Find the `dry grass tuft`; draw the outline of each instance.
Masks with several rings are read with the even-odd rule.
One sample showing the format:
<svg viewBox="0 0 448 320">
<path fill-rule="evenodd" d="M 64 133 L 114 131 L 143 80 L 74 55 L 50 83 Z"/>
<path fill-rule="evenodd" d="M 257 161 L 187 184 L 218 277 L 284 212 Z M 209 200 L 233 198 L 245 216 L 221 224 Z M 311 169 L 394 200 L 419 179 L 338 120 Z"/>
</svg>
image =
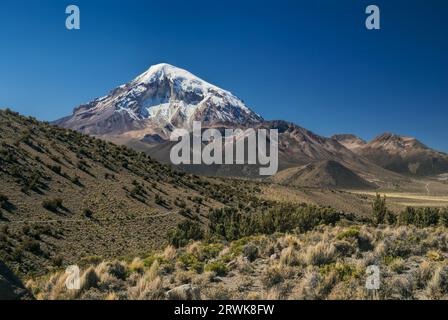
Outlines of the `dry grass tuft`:
<svg viewBox="0 0 448 320">
<path fill-rule="evenodd" d="M 306 250 L 301 256 L 301 259 L 305 265 L 316 265 L 318 266 L 330 263 L 334 261 L 336 257 L 336 250 L 334 244 L 323 241 L 321 241 L 315 245 L 310 245 Z"/>
<path fill-rule="evenodd" d="M 173 298 L 172 289 L 192 285 L 202 299 L 421 299 L 448 299 L 448 282 L 447 245 L 443 240 L 445 236 L 441 228 L 391 227 L 376 228 L 365 226 L 352 227 L 331 227 L 320 227 L 316 230 L 301 234 L 287 235 L 276 234 L 269 237 L 260 237 L 227 243 L 208 243 L 194 242 L 183 248 L 176 249 L 170 246 L 144 260 L 136 258 L 129 265 L 119 261 L 105 261 L 89 267 L 82 273 L 81 290 L 68 292 L 65 287 L 66 274 L 62 272 L 28 282 L 28 286 L 40 299 L 101 299 L 122 300 L 167 299 L 169 290 Z M 377 264 L 381 273 L 381 288 L 374 294 L 365 289 L 366 267 Z M 250 260 L 245 255 L 245 249 L 249 246 L 257 247 L 257 258 Z M 221 266 L 228 271 L 218 275 L 216 267 L 212 273 L 210 266 Z M 184 263 L 196 267 L 189 270 L 185 268 Z"/>
</svg>

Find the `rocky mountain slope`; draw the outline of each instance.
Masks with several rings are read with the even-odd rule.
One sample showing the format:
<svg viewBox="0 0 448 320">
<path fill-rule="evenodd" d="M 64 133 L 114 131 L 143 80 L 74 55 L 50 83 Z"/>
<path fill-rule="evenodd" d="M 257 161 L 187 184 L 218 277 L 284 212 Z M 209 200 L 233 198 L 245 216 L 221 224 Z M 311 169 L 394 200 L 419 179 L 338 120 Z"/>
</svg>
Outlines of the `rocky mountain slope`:
<svg viewBox="0 0 448 320">
<path fill-rule="evenodd" d="M 166 64 L 160 64 L 153 67 L 129 83 L 112 90 L 110 94 L 75 109 L 73 115 L 56 121 L 57 125 L 126 145 L 147 153 L 162 161 L 169 162 L 169 152 L 173 144 L 169 140 L 169 135 L 174 128 L 185 128 L 191 131 L 192 121 L 196 120 L 201 121 L 203 128 L 257 128 L 278 129 L 280 134 L 280 168 L 286 168 L 327 159 L 333 159 L 349 165 L 355 161 L 357 170 L 365 167 L 362 160 L 357 159 L 356 155 L 332 139 L 324 138 L 291 123 L 283 121 L 265 121 L 258 115 L 252 111 L 239 99 L 227 91 L 219 88 L 202 80 L 185 70 Z M 234 168 L 218 168 L 214 169 L 208 168 L 200 168 L 195 171 L 215 174 L 230 174 Z M 255 170 L 245 170 L 251 172 Z"/>
<path fill-rule="evenodd" d="M 332 137 L 337 141 L 355 153 L 384 168 L 402 174 L 421 176 L 436 175 L 448 172 L 448 154 L 443 153 L 432 149 L 425 145 L 415 138 L 411 137 L 397 135 L 390 133 L 386 133 L 377 137 L 368 143 L 353 135 L 339 135 Z"/>
<path fill-rule="evenodd" d="M 337 141 L 348 149 L 355 152 L 362 148 L 366 145 L 366 141 L 352 134 L 341 134 L 337 135 L 334 135 L 332 138 Z"/>
<path fill-rule="evenodd" d="M 111 91 L 108 95 L 76 108 L 71 116 L 58 120 L 55 124 L 119 144 L 123 144 L 144 152 L 160 161 L 170 163 L 169 154 L 173 143 L 169 141 L 169 137 L 174 128 L 184 128 L 191 131 L 193 120 L 201 121 L 203 128 L 233 129 L 262 128 L 279 129 L 279 170 L 302 166 L 312 163 L 332 160 L 351 170 L 362 178 L 380 185 L 400 185 L 407 180 L 400 173 L 410 173 L 421 175 L 443 173 L 448 167 L 445 155 L 438 153 L 411 139 L 392 135 L 386 135 L 368 143 L 352 135 L 341 135 L 330 138 L 323 137 L 294 124 L 284 121 L 267 121 L 247 107 L 242 100 L 225 90 L 219 88 L 182 69 L 166 64 L 157 64 L 133 80 Z M 254 176 L 259 171 L 250 166 L 204 166 L 183 166 L 184 169 L 199 174 L 233 176 Z"/>
<path fill-rule="evenodd" d="M 378 184 L 394 183 L 396 184 L 407 183 L 407 179 L 396 173 L 390 171 L 370 162 L 366 159 L 359 156 L 333 139 L 320 136 L 308 130 L 289 122 L 278 120 L 276 121 L 265 121 L 255 126 L 254 130 L 263 129 L 277 129 L 279 137 L 278 151 L 279 163 L 278 171 L 293 168 L 324 161 L 335 161 L 369 181 L 374 181 Z M 201 165 L 181 165 L 180 167 L 189 172 L 204 175 L 231 176 L 242 176 L 255 178 L 259 178 L 259 165 L 213 165 L 209 166 Z M 156 159 L 164 163 L 170 163 L 170 151 L 176 142 L 159 142 L 139 140 L 131 140 L 124 142 L 129 146 L 135 149 L 149 154 Z M 223 131 L 227 128 L 235 128 L 235 126 L 229 126 L 217 125 L 213 127 Z M 119 144 L 120 141 L 113 140 Z M 269 147 L 270 142 L 266 143 Z"/>
<path fill-rule="evenodd" d="M 229 92 L 219 88 L 199 78 L 187 71 L 167 64 L 159 64 L 151 67 L 145 72 L 130 82 L 111 91 L 108 95 L 81 106 L 75 109 L 73 115 L 57 121 L 56 124 L 63 127 L 98 136 L 119 136 L 125 134 L 129 137 L 142 139 L 146 136 L 160 136 L 165 140 L 169 139 L 169 134 L 173 128 L 191 128 L 193 121 L 200 121 L 205 125 L 220 123 L 242 124 L 247 125 L 261 122 L 262 118 L 251 110 L 239 99 Z"/>
</svg>

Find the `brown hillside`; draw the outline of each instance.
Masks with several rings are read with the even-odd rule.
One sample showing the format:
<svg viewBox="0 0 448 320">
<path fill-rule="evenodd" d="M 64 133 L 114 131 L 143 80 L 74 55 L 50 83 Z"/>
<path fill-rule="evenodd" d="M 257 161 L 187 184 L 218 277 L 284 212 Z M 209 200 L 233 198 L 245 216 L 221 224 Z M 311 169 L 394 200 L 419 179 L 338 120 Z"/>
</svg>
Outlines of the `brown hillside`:
<svg viewBox="0 0 448 320">
<path fill-rule="evenodd" d="M 132 255 L 158 248 L 165 242 L 167 232 L 185 217 L 203 222 L 211 207 L 219 207 L 239 201 L 249 203 L 243 198 L 252 190 L 246 190 L 245 184 L 231 185 L 217 180 L 201 178 L 175 171 L 168 166 L 159 164 L 144 154 L 100 140 L 21 116 L 11 111 L 0 111 L 0 259 L 13 269 L 23 274 L 47 272 L 47 268 L 63 266 L 81 259 L 92 259 L 92 256 L 113 257 Z"/>
<path fill-rule="evenodd" d="M 281 172 L 274 176 L 273 180 L 279 183 L 297 186 L 310 186 L 324 188 L 360 189 L 372 189 L 376 186 L 365 180 L 349 169 L 338 162 L 329 160 L 331 161 L 323 161 L 316 163 L 312 163 L 308 165 L 300 167 L 288 169 Z"/>
</svg>

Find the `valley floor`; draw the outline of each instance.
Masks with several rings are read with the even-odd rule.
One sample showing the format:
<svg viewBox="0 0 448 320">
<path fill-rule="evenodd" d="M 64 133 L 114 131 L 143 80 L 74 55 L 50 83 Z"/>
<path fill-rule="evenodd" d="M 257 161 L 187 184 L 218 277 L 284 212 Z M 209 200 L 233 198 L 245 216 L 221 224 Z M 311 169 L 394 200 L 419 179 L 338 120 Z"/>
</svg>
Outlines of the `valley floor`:
<svg viewBox="0 0 448 320">
<path fill-rule="evenodd" d="M 316 204 L 322 206 L 329 206 L 345 212 L 350 212 L 366 216 L 371 215 L 371 207 L 372 201 L 377 194 L 387 197 L 389 208 L 395 212 L 399 212 L 407 207 L 434 207 L 439 208 L 448 207 L 448 184 L 432 181 L 421 180 L 423 181 L 415 181 L 410 185 L 405 188 L 400 189 L 386 188 L 381 188 L 377 190 L 343 190 L 316 188 L 287 186 L 276 184 L 267 184 L 262 187 L 262 197 L 270 200 L 284 202 Z"/>
</svg>

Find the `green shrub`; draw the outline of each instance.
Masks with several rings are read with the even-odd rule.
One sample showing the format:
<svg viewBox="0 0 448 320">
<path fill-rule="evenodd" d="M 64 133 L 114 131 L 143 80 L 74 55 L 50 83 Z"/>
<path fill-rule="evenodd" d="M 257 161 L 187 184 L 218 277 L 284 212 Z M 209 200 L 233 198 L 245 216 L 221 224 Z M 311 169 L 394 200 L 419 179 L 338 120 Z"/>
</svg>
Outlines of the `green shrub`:
<svg viewBox="0 0 448 320">
<path fill-rule="evenodd" d="M 354 266 L 348 264 L 337 262 L 338 263 L 334 263 L 322 266 L 319 270 L 320 274 L 324 275 L 328 275 L 334 271 L 339 281 L 348 281 L 354 278 L 358 278 L 362 276 L 362 272 L 357 268 Z"/>
<path fill-rule="evenodd" d="M 7 210 L 9 199 L 6 195 L 2 194 L 0 194 L 0 208 L 2 208 L 6 210 Z M 1 212 L 0 214 L 0 219 L 1 217 Z"/>
<path fill-rule="evenodd" d="M 396 256 L 387 255 L 383 257 L 383 263 L 387 266 L 389 266 L 393 264 L 396 260 L 401 259 L 400 257 Z"/>
<path fill-rule="evenodd" d="M 53 165 L 49 167 L 51 168 L 50 169 L 54 172 L 60 175 L 62 171 L 62 170 L 61 166 Z"/>
<path fill-rule="evenodd" d="M 40 254 L 41 252 L 41 248 L 39 242 L 35 241 L 37 240 L 29 239 L 25 239 L 25 240 L 22 245 L 22 249 L 25 251 L 27 251 L 36 254 Z"/>
<path fill-rule="evenodd" d="M 271 266 L 263 274 L 261 279 L 263 284 L 268 288 L 274 287 L 275 286 L 283 282 L 285 278 L 280 266 Z"/>
<path fill-rule="evenodd" d="M 400 225 L 407 225 L 414 224 L 415 218 L 415 209 L 411 207 L 407 207 L 404 211 L 400 212 L 398 220 Z"/>
<path fill-rule="evenodd" d="M 70 177 L 70 181 L 74 184 L 80 186 L 82 186 L 82 184 L 80 180 L 79 176 L 75 176 L 71 178 Z"/>
<path fill-rule="evenodd" d="M 57 212 L 59 208 L 63 208 L 63 203 L 62 199 L 58 198 L 54 198 L 56 199 L 49 199 L 45 200 L 42 202 L 42 206 L 46 209 L 53 212 Z"/>
<path fill-rule="evenodd" d="M 0 193 L 0 203 L 6 202 L 10 200 L 9 199 L 6 195 Z"/>
<path fill-rule="evenodd" d="M 340 214 L 331 208 L 324 208 L 305 204 L 300 206 L 289 204 L 280 204 L 272 207 L 264 211 L 250 212 L 242 212 L 235 208 L 212 209 L 209 214 L 209 238 L 217 236 L 230 241 L 236 240 L 244 237 L 261 234 L 272 234 L 276 232 L 286 233 L 296 229 L 301 232 L 306 232 L 311 230 L 319 225 L 333 225 L 340 220 Z"/>
<path fill-rule="evenodd" d="M 61 255 L 57 255 L 52 258 L 52 264 L 56 267 L 61 267 L 63 264 L 63 257 Z"/>
<path fill-rule="evenodd" d="M 388 210 L 387 209 L 386 218 L 386 222 L 390 225 L 395 225 L 397 222 L 397 216 L 392 212 Z"/>
<path fill-rule="evenodd" d="M 160 258 L 158 255 L 151 255 L 149 256 L 144 259 L 143 258 L 143 263 L 145 267 L 150 268 L 154 262 Z"/>
<path fill-rule="evenodd" d="M 198 273 L 201 273 L 204 269 L 204 263 L 201 261 L 194 255 L 190 253 L 185 253 L 179 257 L 179 261 L 183 266 L 184 268 L 188 270 L 192 270 Z"/>
<path fill-rule="evenodd" d="M 359 234 L 359 229 L 352 227 L 338 234 L 337 237 L 338 240 L 342 240 L 348 238 L 358 238 Z"/>
<path fill-rule="evenodd" d="M 185 209 L 186 207 L 186 203 L 185 201 L 180 199 L 176 199 L 174 203 L 176 206 L 182 209 Z"/>
<path fill-rule="evenodd" d="M 84 272 L 81 283 L 81 290 L 86 291 L 90 289 L 91 288 L 96 288 L 100 280 L 99 276 L 98 275 L 93 267 L 90 267 Z"/>
<path fill-rule="evenodd" d="M 251 262 L 255 261 L 257 259 L 258 255 L 258 249 L 255 245 L 251 244 L 247 244 L 243 249 L 243 255 Z"/>
<path fill-rule="evenodd" d="M 87 218 L 89 219 L 93 217 L 93 211 L 88 208 L 85 208 L 83 211 L 83 215 Z"/>
<path fill-rule="evenodd" d="M 15 261 L 19 261 L 20 262 L 23 256 L 23 249 L 21 247 L 18 247 L 14 248 L 14 249 L 12 253 L 13 258 Z"/>
<path fill-rule="evenodd" d="M 138 196 L 144 197 L 146 193 L 146 192 L 142 186 L 138 184 L 134 184 L 134 185 L 130 192 L 130 196 L 134 198 L 138 198 L 136 197 Z"/>
<path fill-rule="evenodd" d="M 446 208 L 440 211 L 440 220 L 439 222 L 442 226 L 447 227 L 448 227 L 448 209 Z"/>
<path fill-rule="evenodd" d="M 429 208 L 416 208 L 408 207 L 399 214 L 398 220 L 399 224 L 404 225 L 414 225 L 418 227 L 429 227 L 438 225 L 439 223 L 446 226 L 446 221 L 447 209 Z"/>
<path fill-rule="evenodd" d="M 202 245 L 200 250 L 199 257 L 202 260 L 208 260 L 216 258 L 219 254 L 224 248 L 224 244 L 206 244 Z"/>
<path fill-rule="evenodd" d="M 159 195 L 157 194 L 155 197 L 155 203 L 158 205 L 162 206 L 166 206 L 167 204 L 165 200 Z"/>
<path fill-rule="evenodd" d="M 31 230 L 29 226 L 28 225 L 24 225 L 22 228 L 22 233 L 26 235 L 29 235 L 30 234 L 30 230 Z"/>
<path fill-rule="evenodd" d="M 387 214 L 386 197 L 385 195 L 382 199 L 380 194 L 377 194 L 375 199 L 372 205 L 373 214 L 374 218 L 374 221 L 376 225 L 383 224 L 385 221 L 386 214 Z"/>
<path fill-rule="evenodd" d="M 0 232 L 6 235 L 9 234 L 9 226 L 7 225 L 3 225 L 2 227 L 1 225 Z"/>
<path fill-rule="evenodd" d="M 93 255 L 95 256 L 89 256 L 81 258 L 80 263 L 81 266 L 96 265 L 102 262 L 103 260 L 103 258 L 99 256 Z"/>
<path fill-rule="evenodd" d="M 201 240 L 204 234 L 202 229 L 198 222 L 194 222 L 190 220 L 185 220 L 177 225 L 177 227 L 175 230 L 168 233 L 169 243 L 176 247 L 181 247 L 186 245 L 191 240 Z"/>
<path fill-rule="evenodd" d="M 434 250 L 429 250 L 426 254 L 426 256 L 429 260 L 434 261 L 443 261 L 444 259 L 443 255 L 438 251 Z"/>
<path fill-rule="evenodd" d="M 128 271 L 126 266 L 122 263 L 118 261 L 114 261 L 112 262 L 108 262 L 107 265 L 107 272 L 111 275 L 121 280 L 125 280 L 128 274 Z"/>
<path fill-rule="evenodd" d="M 439 222 L 439 216 L 440 210 L 437 208 L 424 208 L 420 211 L 419 218 L 420 218 L 417 224 L 418 226 L 425 227 L 436 226 Z"/>
<path fill-rule="evenodd" d="M 221 261 L 217 260 L 218 261 L 214 261 L 207 263 L 207 265 L 205 267 L 205 271 L 210 272 L 215 272 L 217 276 L 225 276 L 227 273 L 227 268 L 225 264 Z"/>
</svg>

